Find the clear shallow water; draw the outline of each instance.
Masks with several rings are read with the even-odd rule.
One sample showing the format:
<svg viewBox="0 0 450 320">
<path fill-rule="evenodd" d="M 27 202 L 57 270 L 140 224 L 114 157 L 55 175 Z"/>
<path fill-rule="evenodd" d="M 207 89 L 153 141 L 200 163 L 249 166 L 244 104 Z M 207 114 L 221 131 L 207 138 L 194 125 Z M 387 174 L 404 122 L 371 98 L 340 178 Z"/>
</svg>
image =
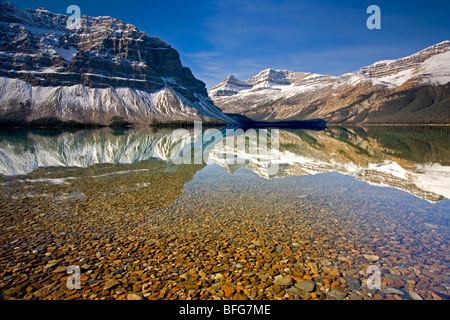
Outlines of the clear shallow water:
<svg viewBox="0 0 450 320">
<path fill-rule="evenodd" d="M 333 128 L 322 132 L 294 130 L 279 132 L 278 169 L 275 174 L 269 174 L 266 160 L 252 156 L 246 164 L 226 163 L 219 155 L 233 152 L 216 143 L 205 163 L 176 165 L 171 162 L 171 153 L 183 141 L 171 131 L 130 131 L 116 134 L 103 130 L 45 135 L 34 133 L 4 133 L 0 146 L 0 164 L 4 174 L 0 202 L 3 249 L 1 263 L 4 281 L 0 283 L 6 295 L 35 299 L 75 296 L 82 299 L 119 298 L 151 279 L 154 291 L 145 292 L 146 298 L 183 299 L 190 297 L 204 299 L 227 298 L 222 282 L 228 277 L 235 294 L 241 294 L 251 299 L 304 298 L 355 298 L 412 299 L 418 295 L 426 299 L 442 298 L 449 293 L 448 258 L 450 202 L 448 198 L 449 128 L 387 128 L 351 129 Z M 90 261 L 86 271 L 97 275 L 92 281 L 93 288 L 85 286 L 80 293 L 71 293 L 60 284 L 43 291 L 44 286 L 36 285 L 53 268 Z M 296 282 L 311 279 L 315 282 L 314 291 L 300 293 L 289 287 L 278 288 L 274 283 L 276 275 L 289 276 Z M 381 290 L 369 290 L 365 284 L 368 277 L 366 270 L 369 265 L 379 265 L 382 273 Z M 100 290 L 104 283 L 121 266 L 128 266 L 121 279 L 127 279 L 115 290 Z M 198 287 L 187 289 L 183 273 L 206 273 Z M 138 251 L 131 257 L 114 250 L 104 252 L 106 240 L 114 248 L 137 244 Z M 21 281 L 24 274 L 28 276 L 29 293 Z M 14 273 L 18 261 L 22 261 L 25 267 Z M 144 268 L 147 277 L 134 275 Z M 196 283 L 198 276 L 190 275 L 189 282 Z M 57 261 L 55 266 L 45 268 L 50 260 Z M 46 282 L 60 280 L 56 274 Z M 70 244 L 76 249 L 65 251 Z M 29 274 L 40 275 L 30 280 Z M 158 297 L 165 287 L 165 295 Z"/>
</svg>

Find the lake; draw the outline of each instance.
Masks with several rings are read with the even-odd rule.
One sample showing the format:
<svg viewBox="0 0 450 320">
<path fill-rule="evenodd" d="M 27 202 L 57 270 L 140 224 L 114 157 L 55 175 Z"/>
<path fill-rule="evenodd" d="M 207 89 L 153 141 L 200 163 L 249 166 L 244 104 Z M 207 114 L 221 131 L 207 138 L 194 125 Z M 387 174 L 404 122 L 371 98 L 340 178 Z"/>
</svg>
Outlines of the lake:
<svg viewBox="0 0 450 320">
<path fill-rule="evenodd" d="M 61 131 L 46 129 L 0 131 L 0 289 L 3 296 L 24 299 L 126 299 L 132 294 L 148 299 L 446 299 L 450 293 L 449 265 L 450 221 L 450 127 L 330 127 L 322 131 L 267 128 L 247 131 L 195 127 L 186 129 L 154 129 Z M 78 266 L 78 288 L 68 284 L 75 278 L 67 272 L 69 266 Z"/>
</svg>

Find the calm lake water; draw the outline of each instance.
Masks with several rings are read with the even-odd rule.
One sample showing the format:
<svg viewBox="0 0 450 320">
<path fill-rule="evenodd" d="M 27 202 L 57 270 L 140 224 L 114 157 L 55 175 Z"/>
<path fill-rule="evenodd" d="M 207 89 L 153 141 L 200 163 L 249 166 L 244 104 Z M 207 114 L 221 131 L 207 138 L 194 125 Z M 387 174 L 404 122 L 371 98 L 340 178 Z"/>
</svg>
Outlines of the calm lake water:
<svg viewBox="0 0 450 320">
<path fill-rule="evenodd" d="M 108 129 L 68 132 L 46 130 L 0 131 L 0 228 L 1 232 L 0 287 L 4 296 L 25 299 L 124 299 L 133 292 L 150 299 L 446 299 L 450 293 L 449 269 L 450 167 L 450 127 L 389 127 L 347 128 L 333 127 L 322 131 L 296 130 L 257 130 L 246 138 L 235 131 L 225 139 L 226 129 L 205 131 L 178 129 L 112 131 Z M 81 265 L 81 288 L 70 290 L 66 284 L 68 276 L 65 271 L 68 265 Z M 380 281 L 375 288 L 370 281 L 376 276 Z M 367 271 L 371 265 L 378 272 Z"/>
</svg>

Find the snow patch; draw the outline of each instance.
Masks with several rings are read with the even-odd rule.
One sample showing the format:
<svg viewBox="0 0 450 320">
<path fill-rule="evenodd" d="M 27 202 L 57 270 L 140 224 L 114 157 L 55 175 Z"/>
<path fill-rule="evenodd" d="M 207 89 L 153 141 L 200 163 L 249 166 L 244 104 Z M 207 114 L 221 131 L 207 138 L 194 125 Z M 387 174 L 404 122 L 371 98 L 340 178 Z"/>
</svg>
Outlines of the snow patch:
<svg viewBox="0 0 450 320">
<path fill-rule="evenodd" d="M 416 178 L 415 183 L 418 188 L 439 194 L 450 200 L 450 166 L 443 166 L 437 163 L 432 164 L 428 164 L 420 165 L 416 167 Z"/>
<path fill-rule="evenodd" d="M 69 62 L 75 57 L 78 52 L 77 48 L 71 47 L 69 49 L 59 48 L 55 48 L 56 53 L 60 55 L 63 59 Z"/>
<path fill-rule="evenodd" d="M 403 179 L 407 179 L 407 171 L 395 162 L 393 161 L 384 161 L 384 162 L 377 164 L 369 164 L 368 167 L 369 170 L 373 170 L 384 173 Z"/>
</svg>

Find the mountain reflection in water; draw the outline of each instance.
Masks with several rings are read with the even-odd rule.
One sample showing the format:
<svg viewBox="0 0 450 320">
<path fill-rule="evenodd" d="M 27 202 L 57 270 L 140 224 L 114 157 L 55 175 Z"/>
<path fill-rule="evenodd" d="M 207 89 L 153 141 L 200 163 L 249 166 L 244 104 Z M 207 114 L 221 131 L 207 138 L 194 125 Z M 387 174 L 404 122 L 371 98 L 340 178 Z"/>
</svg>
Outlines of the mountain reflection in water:
<svg viewBox="0 0 450 320">
<path fill-rule="evenodd" d="M 239 168 L 244 167 L 265 178 L 279 178 L 296 175 L 308 175 L 334 171 L 374 185 L 397 188 L 432 202 L 436 202 L 450 197 L 450 129 L 443 127 L 354 127 L 350 128 L 335 127 L 320 131 L 296 130 L 279 130 L 279 147 L 273 155 L 279 169 L 275 172 L 268 172 L 267 160 L 256 154 L 241 153 L 226 146 L 225 140 L 215 140 L 209 144 L 203 164 L 194 166 L 196 171 L 211 163 L 218 163 L 229 172 L 233 172 Z M 71 132 L 33 131 L 0 131 L 0 174 L 7 176 L 26 175 L 41 167 L 75 167 L 86 168 L 100 164 L 134 164 L 156 158 L 168 167 L 175 166 L 172 161 L 174 154 L 182 148 L 193 148 L 194 144 L 190 137 L 197 138 L 195 131 L 166 129 L 158 130 L 132 130 L 120 132 L 107 129 Z M 227 163 L 226 157 L 236 158 L 244 158 L 244 163 Z M 258 136 L 262 131 L 256 130 Z"/>
</svg>

